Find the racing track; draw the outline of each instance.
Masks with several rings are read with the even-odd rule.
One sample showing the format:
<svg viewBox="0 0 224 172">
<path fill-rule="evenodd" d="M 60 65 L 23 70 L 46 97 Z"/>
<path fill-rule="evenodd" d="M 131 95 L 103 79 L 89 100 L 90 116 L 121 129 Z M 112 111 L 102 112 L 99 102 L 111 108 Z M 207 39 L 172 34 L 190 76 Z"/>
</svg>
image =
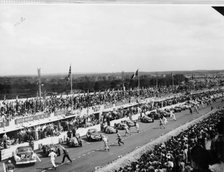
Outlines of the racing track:
<svg viewBox="0 0 224 172">
<path fill-rule="evenodd" d="M 50 162 L 49 158 L 41 158 L 42 162 L 37 162 L 34 166 L 30 166 L 26 167 L 25 166 L 16 168 L 15 172 L 46 172 L 50 171 L 61 172 L 89 172 L 94 171 L 95 167 L 104 166 L 109 163 L 115 160 L 120 156 L 128 153 L 158 137 L 180 126 L 181 125 L 209 112 L 210 112 L 211 107 L 209 106 L 205 108 L 200 108 L 199 114 L 195 113 L 189 115 L 189 110 L 183 111 L 176 114 L 177 121 L 172 121 L 168 118 L 168 124 L 166 125 L 166 129 L 159 129 L 159 121 L 157 120 L 153 123 L 143 123 L 139 122 L 140 126 L 140 133 L 136 133 L 135 128 L 131 128 L 131 135 L 123 138 L 125 145 L 119 147 L 116 142 L 116 134 L 108 135 L 110 148 L 110 152 L 105 152 L 103 149 L 103 142 L 84 142 L 83 147 L 77 148 L 68 148 L 69 153 L 74 163 L 70 163 L 60 164 L 63 156 L 57 157 L 56 161 L 59 166 L 56 170 L 51 169 L 52 166 Z M 221 106 L 221 102 L 219 101 L 212 106 L 216 107 Z M 124 136 L 124 131 L 120 131 L 121 135 Z"/>
</svg>

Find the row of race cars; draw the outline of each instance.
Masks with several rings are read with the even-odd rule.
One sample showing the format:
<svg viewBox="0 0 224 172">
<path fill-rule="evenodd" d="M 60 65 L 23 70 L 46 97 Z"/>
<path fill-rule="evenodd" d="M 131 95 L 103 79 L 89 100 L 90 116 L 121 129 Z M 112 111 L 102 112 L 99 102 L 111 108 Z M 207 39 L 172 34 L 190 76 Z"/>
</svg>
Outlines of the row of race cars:
<svg viewBox="0 0 224 172">
<path fill-rule="evenodd" d="M 102 132 L 106 133 L 107 134 L 113 134 L 117 132 L 117 130 L 125 130 L 126 127 L 130 128 L 136 126 L 135 121 L 131 120 L 127 119 L 129 120 L 122 120 L 121 122 L 113 124 L 115 125 L 113 126 L 109 126 L 105 123 L 101 124 L 101 131 L 99 132 L 95 129 L 89 129 L 86 135 L 86 139 L 89 141 L 98 141 L 102 140 L 101 135 L 101 133 Z M 192 107 L 192 105 L 186 104 L 180 104 L 180 105 L 173 107 L 164 109 L 149 111 L 143 114 L 143 113 L 139 116 L 138 121 L 142 122 L 143 123 L 153 123 L 155 119 L 156 120 L 160 118 L 162 116 L 166 117 L 170 117 L 171 110 L 173 113 L 177 113 L 188 109 Z"/>
<path fill-rule="evenodd" d="M 107 134 L 113 134 L 117 132 L 117 130 L 125 130 L 126 127 L 131 128 L 131 127 L 135 127 L 135 121 L 131 120 L 127 119 L 129 120 L 123 120 L 118 123 L 115 123 L 114 126 L 109 126 L 105 123 L 101 124 L 101 130 L 100 132 L 95 129 L 89 129 L 84 137 L 84 139 L 85 139 L 90 142 L 95 141 L 101 141 L 102 139 L 102 132 L 103 132 Z M 158 119 L 162 116 L 167 117 L 169 117 L 171 111 L 174 113 L 180 112 L 184 110 L 186 110 L 192 107 L 192 103 L 188 104 L 184 103 L 186 104 L 181 104 L 171 108 L 167 108 L 145 112 L 140 114 L 138 121 L 145 123 L 151 123 Z M 31 146 L 22 146 L 17 148 L 15 152 L 13 154 L 13 158 L 14 160 L 16 165 L 23 164 L 28 164 L 33 163 L 33 165 L 36 161 L 33 150 Z M 79 134 L 76 134 L 76 135 L 72 137 L 67 139 L 63 144 L 65 144 L 69 147 L 82 147 L 82 139 Z M 57 154 L 59 157 L 61 154 L 61 149 L 59 145 L 55 145 L 51 144 L 53 145 L 43 145 L 42 148 L 42 156 L 47 157 L 49 154 L 50 150 L 54 150 Z"/>
</svg>

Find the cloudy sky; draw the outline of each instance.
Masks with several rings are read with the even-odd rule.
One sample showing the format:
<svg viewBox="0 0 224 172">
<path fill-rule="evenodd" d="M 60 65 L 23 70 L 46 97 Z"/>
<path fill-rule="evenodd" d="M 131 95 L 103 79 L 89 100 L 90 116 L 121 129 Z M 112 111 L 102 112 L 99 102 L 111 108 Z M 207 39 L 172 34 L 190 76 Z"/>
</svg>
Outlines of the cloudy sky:
<svg viewBox="0 0 224 172">
<path fill-rule="evenodd" d="M 0 76 L 8 75 L 37 74 L 37 67 L 41 68 L 42 73 L 46 74 L 57 73 L 67 73 L 70 64 L 72 64 L 72 72 L 77 73 L 135 71 L 137 68 L 141 71 L 193 70 L 198 69 L 224 69 L 224 17 L 209 6 L 202 5 L 198 6 L 180 5 L 114 5 L 74 5 L 17 5 L 0 6 Z"/>
</svg>

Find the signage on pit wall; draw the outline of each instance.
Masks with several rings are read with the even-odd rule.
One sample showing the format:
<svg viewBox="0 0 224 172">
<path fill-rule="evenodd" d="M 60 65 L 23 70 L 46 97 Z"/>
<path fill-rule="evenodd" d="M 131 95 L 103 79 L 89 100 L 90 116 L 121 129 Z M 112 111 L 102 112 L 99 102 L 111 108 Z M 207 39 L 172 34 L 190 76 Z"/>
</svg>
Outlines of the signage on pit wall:
<svg viewBox="0 0 224 172">
<path fill-rule="evenodd" d="M 37 120 L 44 119 L 45 118 L 49 118 L 50 116 L 50 114 L 48 113 L 40 113 L 36 114 L 32 116 L 23 117 L 21 118 L 15 119 L 15 123 L 16 125 L 32 121 Z"/>
</svg>

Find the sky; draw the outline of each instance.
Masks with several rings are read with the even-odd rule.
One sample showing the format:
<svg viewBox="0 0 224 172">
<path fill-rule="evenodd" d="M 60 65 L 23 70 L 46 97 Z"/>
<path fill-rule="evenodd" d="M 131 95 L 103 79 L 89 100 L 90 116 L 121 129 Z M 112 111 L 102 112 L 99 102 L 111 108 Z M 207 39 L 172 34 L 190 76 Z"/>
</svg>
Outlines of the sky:
<svg viewBox="0 0 224 172">
<path fill-rule="evenodd" d="M 37 68 L 41 68 L 41 74 L 68 73 L 69 65 L 72 64 L 72 73 L 92 73 L 119 72 L 124 71 L 128 72 L 140 71 L 146 71 L 195 70 L 206 69 L 211 70 L 224 69 L 224 31 L 224 17 L 209 6 L 205 5 L 151 5 L 144 4 L 140 5 L 132 4 L 127 5 L 123 4 L 77 4 L 73 5 L 6 5 L 0 6 L 0 76 L 13 75 L 37 75 Z"/>
</svg>

